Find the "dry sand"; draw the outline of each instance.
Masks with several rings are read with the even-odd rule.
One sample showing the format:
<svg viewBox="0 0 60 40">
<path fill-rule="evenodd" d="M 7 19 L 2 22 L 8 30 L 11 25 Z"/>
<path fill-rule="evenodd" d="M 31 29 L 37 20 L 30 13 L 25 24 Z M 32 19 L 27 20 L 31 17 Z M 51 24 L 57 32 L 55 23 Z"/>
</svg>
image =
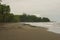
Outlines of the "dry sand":
<svg viewBox="0 0 60 40">
<path fill-rule="evenodd" d="M 48 32 L 46 28 L 42 28 L 32 27 L 29 25 L 25 25 L 18 23 L 8 23 L 6 24 L 2 24 L 0 27 L 0 40 L 60 40 L 60 34 L 57 34 L 52 32 Z"/>
</svg>

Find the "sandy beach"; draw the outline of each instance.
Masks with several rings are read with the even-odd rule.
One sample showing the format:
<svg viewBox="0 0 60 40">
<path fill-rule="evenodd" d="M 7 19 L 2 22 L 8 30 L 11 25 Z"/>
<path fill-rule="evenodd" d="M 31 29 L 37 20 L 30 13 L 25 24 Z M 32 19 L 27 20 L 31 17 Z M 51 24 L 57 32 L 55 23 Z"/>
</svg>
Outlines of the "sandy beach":
<svg viewBox="0 0 60 40">
<path fill-rule="evenodd" d="M 5 24 L 0 24 L 0 40 L 60 40 L 60 34 L 57 34 L 52 32 L 46 31 L 49 29 L 41 27 L 40 28 L 29 25 L 25 25 L 18 23 L 7 23 Z"/>
</svg>

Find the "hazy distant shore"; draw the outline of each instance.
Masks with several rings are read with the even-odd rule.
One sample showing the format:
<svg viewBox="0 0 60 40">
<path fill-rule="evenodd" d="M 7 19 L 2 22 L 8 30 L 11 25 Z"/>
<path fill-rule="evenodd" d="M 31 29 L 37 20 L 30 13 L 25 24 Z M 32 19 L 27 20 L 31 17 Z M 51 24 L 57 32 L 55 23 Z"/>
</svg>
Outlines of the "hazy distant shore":
<svg viewBox="0 0 60 40">
<path fill-rule="evenodd" d="M 38 27 L 24 24 L 18 23 L 3 23 L 5 24 L 1 23 L 3 24 L 0 23 L 0 40 L 60 40 L 60 34 L 58 34 L 51 32 L 47 31 L 47 28 L 43 28 L 43 27 L 38 28 Z"/>
</svg>

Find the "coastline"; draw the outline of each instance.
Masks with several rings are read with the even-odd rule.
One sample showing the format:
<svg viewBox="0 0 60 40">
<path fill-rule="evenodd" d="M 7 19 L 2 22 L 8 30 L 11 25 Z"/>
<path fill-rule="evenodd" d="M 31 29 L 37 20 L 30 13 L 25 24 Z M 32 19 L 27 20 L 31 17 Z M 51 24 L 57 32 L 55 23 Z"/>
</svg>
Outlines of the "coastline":
<svg viewBox="0 0 60 40">
<path fill-rule="evenodd" d="M 19 23 L 7 23 L 5 24 L 0 26 L 0 33 L 1 37 L 0 35 L 0 40 L 60 40 L 60 34 L 57 34 L 52 32 L 46 31 L 49 29 L 46 28 L 33 26 Z"/>
</svg>

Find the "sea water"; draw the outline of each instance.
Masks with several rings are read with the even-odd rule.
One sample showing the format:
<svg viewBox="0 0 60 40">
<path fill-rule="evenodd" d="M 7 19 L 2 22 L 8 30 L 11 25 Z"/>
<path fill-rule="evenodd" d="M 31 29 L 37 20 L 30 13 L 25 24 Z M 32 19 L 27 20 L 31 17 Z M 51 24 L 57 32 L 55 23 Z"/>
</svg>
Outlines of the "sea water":
<svg viewBox="0 0 60 40">
<path fill-rule="evenodd" d="M 55 32 L 55 33 L 59 33 L 60 35 L 60 23 L 56 22 L 25 22 L 25 24 L 28 24 L 39 27 L 43 27 L 48 28 L 48 31 Z"/>
</svg>

